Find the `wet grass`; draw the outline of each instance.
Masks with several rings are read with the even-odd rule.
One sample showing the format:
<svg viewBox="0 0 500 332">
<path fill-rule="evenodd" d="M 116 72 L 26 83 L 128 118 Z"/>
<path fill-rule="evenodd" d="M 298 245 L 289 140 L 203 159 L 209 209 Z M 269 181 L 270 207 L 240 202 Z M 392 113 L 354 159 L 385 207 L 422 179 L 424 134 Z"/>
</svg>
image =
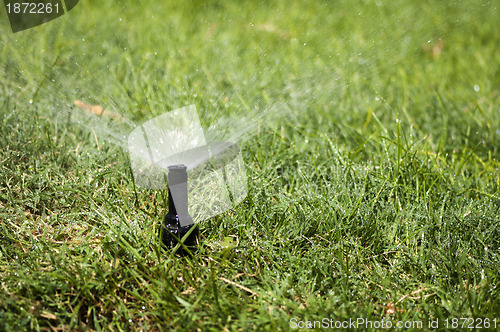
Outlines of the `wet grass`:
<svg viewBox="0 0 500 332">
<path fill-rule="evenodd" d="M 79 4 L 72 12 L 44 26 L 13 35 L 2 21 L 0 41 L 0 221 L 0 330 L 266 330 L 288 330 L 294 322 L 323 320 L 419 321 L 440 320 L 440 328 L 451 318 L 488 318 L 500 326 L 500 216 L 499 139 L 500 69 L 498 7 L 492 2 L 463 1 L 452 5 L 436 5 L 433 1 L 384 5 L 375 2 L 322 4 L 279 1 L 272 4 L 218 1 L 163 4 L 143 1 L 133 5 L 120 1 L 103 5 Z M 165 192 L 137 188 L 132 181 L 127 152 L 110 141 L 102 125 L 122 131 L 127 125 L 119 121 L 83 118 L 73 101 L 77 99 L 103 107 L 137 122 L 195 102 L 206 127 L 222 116 L 265 113 L 269 126 L 258 125 L 254 136 L 241 143 L 249 179 L 249 194 L 243 203 L 201 225 L 203 243 L 192 259 L 160 250 L 155 233 L 165 209 Z"/>
</svg>

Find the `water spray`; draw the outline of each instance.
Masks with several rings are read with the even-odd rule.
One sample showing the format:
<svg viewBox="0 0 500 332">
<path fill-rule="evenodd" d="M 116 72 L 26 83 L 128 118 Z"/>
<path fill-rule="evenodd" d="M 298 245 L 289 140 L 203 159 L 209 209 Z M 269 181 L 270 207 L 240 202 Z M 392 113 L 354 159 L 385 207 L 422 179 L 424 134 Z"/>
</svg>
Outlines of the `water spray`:
<svg viewBox="0 0 500 332">
<path fill-rule="evenodd" d="M 245 169 L 240 149 L 234 142 L 217 142 L 207 143 L 195 106 L 193 105 L 163 114 L 144 123 L 133 130 L 128 139 L 128 147 L 135 183 L 143 188 L 164 190 L 168 187 L 168 210 L 160 227 L 160 238 L 164 248 L 173 249 L 182 241 L 182 247 L 179 253 L 185 253 L 186 248 L 193 252 L 199 241 L 198 223 L 226 211 L 243 200 L 247 194 L 247 186 Z"/>
</svg>

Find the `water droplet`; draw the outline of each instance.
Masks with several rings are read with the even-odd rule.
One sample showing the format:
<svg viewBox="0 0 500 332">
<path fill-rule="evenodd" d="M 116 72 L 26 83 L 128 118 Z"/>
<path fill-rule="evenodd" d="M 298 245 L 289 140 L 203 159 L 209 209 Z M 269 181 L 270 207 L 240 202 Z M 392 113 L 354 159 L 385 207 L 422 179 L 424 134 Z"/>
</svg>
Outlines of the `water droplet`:
<svg viewBox="0 0 500 332">
<path fill-rule="evenodd" d="M 480 88 L 478 85 L 474 85 L 474 90 L 477 92 L 479 92 Z"/>
</svg>

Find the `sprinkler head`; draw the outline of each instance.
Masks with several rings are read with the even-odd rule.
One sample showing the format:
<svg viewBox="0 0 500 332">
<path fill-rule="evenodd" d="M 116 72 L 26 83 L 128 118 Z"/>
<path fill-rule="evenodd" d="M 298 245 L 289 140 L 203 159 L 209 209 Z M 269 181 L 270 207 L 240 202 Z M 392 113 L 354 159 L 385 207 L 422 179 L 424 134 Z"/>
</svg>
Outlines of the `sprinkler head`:
<svg viewBox="0 0 500 332">
<path fill-rule="evenodd" d="M 187 167 L 183 164 L 174 165 L 168 166 L 168 212 L 165 217 L 160 232 L 161 241 L 166 248 L 172 249 L 187 235 L 183 243 L 192 252 L 198 242 L 198 235 L 199 231 L 188 211 Z M 178 253 L 184 254 L 187 253 L 183 246 Z"/>
</svg>

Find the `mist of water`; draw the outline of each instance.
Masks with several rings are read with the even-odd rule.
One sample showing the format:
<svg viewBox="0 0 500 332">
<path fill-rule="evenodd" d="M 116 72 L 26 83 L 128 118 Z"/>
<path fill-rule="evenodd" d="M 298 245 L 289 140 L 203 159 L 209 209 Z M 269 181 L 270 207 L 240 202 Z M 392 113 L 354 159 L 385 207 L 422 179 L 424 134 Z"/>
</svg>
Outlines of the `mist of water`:
<svg viewBox="0 0 500 332">
<path fill-rule="evenodd" d="M 326 5 L 317 5 L 317 16 L 324 20 L 324 26 L 308 26 L 305 21 L 289 27 L 289 31 L 279 25 L 279 16 L 261 24 L 248 23 L 247 27 L 239 32 L 240 36 L 253 35 L 254 50 L 246 50 L 235 47 L 226 52 L 223 39 L 205 39 L 197 48 L 206 56 L 200 56 L 200 64 L 182 60 L 187 49 L 181 45 L 160 45 L 161 36 L 143 36 L 145 43 L 131 41 L 136 26 L 139 34 L 152 27 L 164 24 L 161 16 L 147 10 L 140 14 L 124 18 L 117 13 L 110 13 L 107 22 L 93 22 L 93 8 L 76 8 L 72 13 L 39 27 L 15 35 L 6 32 L 0 42 L 3 63 L 0 67 L 3 94 L 10 95 L 19 107 L 36 108 L 40 103 L 44 113 L 52 119 L 94 132 L 99 138 L 128 150 L 128 137 L 140 124 L 170 111 L 192 104 L 196 105 L 202 121 L 207 142 L 229 141 L 240 144 L 266 126 L 281 124 L 286 119 L 300 118 L 309 105 L 337 99 L 352 81 L 362 82 L 375 67 L 383 70 L 392 66 L 424 43 L 438 40 L 440 36 L 432 33 L 433 23 L 412 26 L 416 15 L 425 20 L 430 20 L 425 12 L 416 12 L 399 5 L 383 5 L 376 1 L 365 6 L 344 6 L 348 13 L 358 13 L 357 17 L 345 18 L 346 26 L 350 28 L 344 34 L 332 35 L 330 29 L 339 23 L 329 20 L 337 9 Z M 377 25 L 357 26 L 356 22 L 377 19 L 376 14 L 382 10 L 392 11 L 400 20 L 399 30 L 382 21 Z M 171 82 L 168 72 L 178 70 L 194 75 L 183 82 Z M 245 63 L 239 60 L 239 53 L 255 52 L 260 54 L 255 62 Z M 224 25 L 224 29 L 239 28 L 230 17 L 222 17 L 215 23 Z M 109 36 L 105 25 L 118 25 L 123 28 L 121 32 Z M 177 56 L 177 63 L 191 67 L 188 69 L 171 67 L 168 60 Z M 321 43 L 312 49 L 325 50 L 321 55 L 308 52 L 311 43 Z M 425 10 L 443 13 L 442 4 Z M 377 86 L 365 89 L 364 94 L 376 94 Z M 92 112 L 92 105 L 101 107 L 107 113 Z M 275 54 L 275 43 L 286 44 L 279 49 L 281 53 Z M 87 105 L 87 109 L 75 105 L 76 99 Z M 112 38 L 108 45 L 99 34 Z M 146 49 L 133 49 L 134 45 L 139 45 Z M 443 15 L 443 22 L 453 18 Z M 257 38 L 263 36 L 270 40 L 261 41 Z M 211 30 L 210 22 L 203 22 L 207 27 Z M 78 13 L 82 20 L 75 21 Z"/>
</svg>

